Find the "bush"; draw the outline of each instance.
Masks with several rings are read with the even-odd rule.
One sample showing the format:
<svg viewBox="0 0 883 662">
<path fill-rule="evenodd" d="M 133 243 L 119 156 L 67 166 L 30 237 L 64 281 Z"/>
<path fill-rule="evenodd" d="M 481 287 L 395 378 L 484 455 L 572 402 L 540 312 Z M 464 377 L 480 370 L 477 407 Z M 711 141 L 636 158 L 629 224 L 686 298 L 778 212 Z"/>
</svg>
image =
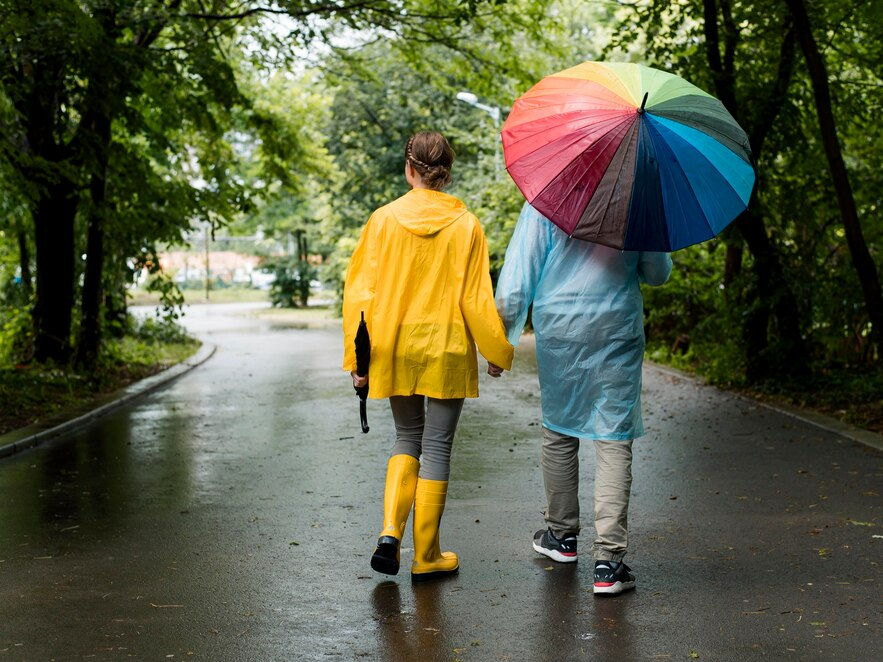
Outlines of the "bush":
<svg viewBox="0 0 883 662">
<path fill-rule="evenodd" d="M 159 344 L 163 343 L 172 344 L 189 342 L 190 338 L 183 327 L 170 319 L 163 317 L 153 317 L 133 322 L 131 331 L 128 335 L 134 339 L 150 344 Z"/>
<path fill-rule="evenodd" d="M 266 264 L 265 268 L 272 270 L 275 276 L 275 280 L 272 284 L 270 290 L 270 299 L 273 306 L 287 308 L 307 307 L 311 281 L 316 279 L 318 273 L 317 269 L 304 260 L 292 258 L 283 258 Z"/>
<path fill-rule="evenodd" d="M 10 366 L 27 361 L 31 358 L 33 347 L 33 327 L 30 313 L 28 307 L 2 307 L 0 311 L 3 321 L 0 331 L 0 367 Z"/>
</svg>

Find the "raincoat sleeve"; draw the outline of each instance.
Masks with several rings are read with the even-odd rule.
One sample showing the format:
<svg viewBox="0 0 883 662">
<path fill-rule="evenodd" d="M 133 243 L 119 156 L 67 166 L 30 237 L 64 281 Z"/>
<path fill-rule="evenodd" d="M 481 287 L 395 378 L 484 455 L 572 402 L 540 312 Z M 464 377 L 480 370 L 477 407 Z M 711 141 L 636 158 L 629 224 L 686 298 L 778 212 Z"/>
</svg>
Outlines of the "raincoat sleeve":
<svg viewBox="0 0 883 662">
<path fill-rule="evenodd" d="M 550 229 L 552 225 L 544 220 L 534 208 L 526 203 L 522 210 L 506 252 L 504 263 L 498 282 L 495 300 L 498 312 L 503 321 L 510 344 L 517 345 L 525 325 L 530 307 L 533 302 L 551 243 Z"/>
<path fill-rule="evenodd" d="M 464 281 L 464 287 L 460 305 L 464 321 L 480 352 L 490 363 L 507 370 L 511 369 L 514 350 L 511 344 L 507 341 L 505 331 L 494 305 L 493 288 L 490 276 L 489 255 L 485 236 L 476 218 L 476 221 Z"/>
<path fill-rule="evenodd" d="M 669 253 L 659 252 L 641 252 L 639 257 L 638 266 L 638 275 L 640 283 L 645 283 L 651 286 L 658 286 L 664 284 L 670 276 L 672 269 L 672 260 Z"/>
<path fill-rule="evenodd" d="M 375 218 L 373 214 L 366 224 L 350 260 L 346 274 L 343 299 L 344 354 L 343 369 L 349 371 L 356 370 L 355 338 L 363 310 L 370 337 L 377 269 L 378 243 Z"/>
</svg>

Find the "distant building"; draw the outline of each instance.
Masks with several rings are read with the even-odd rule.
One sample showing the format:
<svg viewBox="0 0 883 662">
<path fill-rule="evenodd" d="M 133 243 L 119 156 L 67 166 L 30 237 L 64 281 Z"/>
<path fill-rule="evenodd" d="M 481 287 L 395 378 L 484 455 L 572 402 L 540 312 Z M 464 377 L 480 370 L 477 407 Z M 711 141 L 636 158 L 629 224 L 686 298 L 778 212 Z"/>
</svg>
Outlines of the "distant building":
<svg viewBox="0 0 883 662">
<path fill-rule="evenodd" d="M 221 282 L 229 284 L 257 285 L 256 280 L 262 285 L 266 282 L 267 275 L 260 272 L 261 257 L 229 251 L 210 251 L 208 257 L 209 279 L 213 282 Z M 182 251 L 175 251 L 160 254 L 160 264 L 164 272 L 172 276 L 177 284 L 200 284 L 205 282 L 206 254 Z"/>
</svg>

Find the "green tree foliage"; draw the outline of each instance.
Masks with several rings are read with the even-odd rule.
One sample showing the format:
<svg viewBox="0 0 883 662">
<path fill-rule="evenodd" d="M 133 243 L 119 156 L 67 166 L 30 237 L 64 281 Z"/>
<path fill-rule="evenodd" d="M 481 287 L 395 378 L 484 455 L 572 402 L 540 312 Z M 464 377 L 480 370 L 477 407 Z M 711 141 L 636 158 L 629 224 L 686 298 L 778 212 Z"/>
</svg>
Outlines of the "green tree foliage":
<svg viewBox="0 0 883 662">
<path fill-rule="evenodd" d="M 195 219 L 219 225 L 252 203 L 253 193 L 237 175 L 236 135 L 251 131 L 265 157 L 266 179 L 289 181 L 306 154 L 300 136 L 251 95 L 246 82 L 265 75 L 275 65 L 300 59 L 304 48 L 324 42 L 329 49 L 348 39 L 384 38 L 454 44 L 467 21 L 502 4 L 493 0 L 462 2 L 395 1 L 326 3 L 311 0 L 228 3 L 224 0 L 0 0 L 0 111 L 5 119 L 0 137 L 0 160 L 15 180 L 32 220 L 36 253 L 35 358 L 67 363 L 71 356 L 76 308 L 81 310 L 78 347 L 80 363 L 90 364 L 100 344 L 102 293 L 119 294 L 126 265 L 153 266 L 156 241 L 176 241 Z"/>
<path fill-rule="evenodd" d="M 574 64 L 574 43 L 583 43 L 587 10 L 582 3 L 561 3 L 560 7 L 540 2 L 510 2 L 503 13 L 476 16 L 470 24 L 462 27 L 463 37 L 457 42 L 380 41 L 367 43 L 356 49 L 332 52 L 324 61 L 324 83 L 333 99 L 324 131 L 336 169 L 320 186 L 331 192 L 323 218 L 324 242 L 335 247 L 324 278 L 340 290 L 344 269 L 364 223 L 373 210 L 406 192 L 403 149 L 409 135 L 420 130 L 439 130 L 449 139 L 456 154 L 454 180 L 448 192 L 463 199 L 481 221 L 488 237 L 493 272 L 497 273 L 524 198 L 506 173 L 499 131 L 513 100 L 546 74 Z M 457 99 L 457 94 L 465 90 L 477 95 L 485 110 Z M 497 119 L 486 110 L 499 109 Z"/>
<path fill-rule="evenodd" d="M 817 120 L 817 100 L 800 44 L 800 33 L 787 3 L 768 0 L 735 3 L 728 0 L 697 0 L 683 3 L 647 2 L 621 11 L 618 17 L 624 27 L 613 45 L 682 75 L 720 97 L 749 134 L 757 163 L 758 183 L 748 212 L 715 242 L 676 253 L 676 286 L 648 292 L 647 300 L 652 312 L 650 330 L 660 353 L 689 351 L 688 359 L 723 381 L 762 380 L 814 368 L 862 364 L 879 359 L 879 348 L 872 343 L 870 317 L 858 272 L 853 263 Z M 879 128 L 866 120 L 883 104 L 878 68 L 872 61 L 879 53 L 880 20 L 865 2 L 845 0 L 833 3 L 812 3 L 812 30 L 827 60 L 834 111 L 867 245 L 880 267 L 881 233 L 875 210 L 879 202 L 880 172 L 870 142 L 879 138 Z M 679 282 L 702 280 L 701 273 L 712 279 L 687 298 Z"/>
<path fill-rule="evenodd" d="M 320 277 L 338 285 L 360 229 L 371 211 L 405 192 L 402 149 L 409 134 L 426 128 L 447 134 L 457 154 L 451 193 L 463 198 L 485 225 L 495 269 L 501 260 L 523 199 L 503 169 L 498 124 L 487 112 L 456 99 L 466 89 L 504 117 L 513 100 L 543 76 L 588 59 L 631 60 L 674 71 L 721 98 L 749 134 L 757 163 L 758 183 L 748 212 L 717 240 L 676 253 L 673 283 L 647 292 L 648 334 L 654 352 L 696 364 L 720 381 L 763 380 L 802 369 L 879 364 L 879 344 L 874 340 L 867 271 L 856 268 L 855 233 L 844 225 L 842 189 L 831 176 L 830 144 L 820 125 L 818 85 L 804 50 L 806 35 L 813 36 L 826 72 L 831 112 L 862 238 L 878 273 L 883 245 L 881 136 L 883 17 L 873 3 L 857 0 L 805 3 L 798 0 L 685 0 L 681 2 L 585 3 L 574 0 L 406 0 L 362 2 L 179 0 L 0 0 L 0 290 L 9 334 L 21 338 L 17 358 L 28 358 L 32 309 L 36 357 L 67 363 L 74 351 L 88 363 L 99 347 L 102 329 L 125 328 L 125 287 L 136 268 L 152 270 L 172 303 L 177 292 L 159 273 L 157 246 L 178 243 L 194 225 L 254 235 L 258 230 L 280 242 L 298 236 L 296 262 L 317 253 L 328 259 Z M 302 302 L 294 264 L 288 266 L 288 300 Z M 794 19 L 803 5 L 809 26 Z"/>
</svg>

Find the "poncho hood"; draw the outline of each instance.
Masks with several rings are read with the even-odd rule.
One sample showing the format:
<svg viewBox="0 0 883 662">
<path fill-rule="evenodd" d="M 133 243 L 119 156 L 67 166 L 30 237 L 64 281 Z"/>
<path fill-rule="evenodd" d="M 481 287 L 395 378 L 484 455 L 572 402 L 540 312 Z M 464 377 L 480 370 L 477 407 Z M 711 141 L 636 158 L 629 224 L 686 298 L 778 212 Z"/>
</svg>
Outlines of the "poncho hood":
<svg viewBox="0 0 883 662">
<path fill-rule="evenodd" d="M 402 226 L 410 232 L 419 236 L 429 236 L 437 233 L 467 213 L 467 207 L 461 200 L 444 192 L 428 189 L 413 189 L 406 194 L 388 205 L 386 210 Z"/>
</svg>

